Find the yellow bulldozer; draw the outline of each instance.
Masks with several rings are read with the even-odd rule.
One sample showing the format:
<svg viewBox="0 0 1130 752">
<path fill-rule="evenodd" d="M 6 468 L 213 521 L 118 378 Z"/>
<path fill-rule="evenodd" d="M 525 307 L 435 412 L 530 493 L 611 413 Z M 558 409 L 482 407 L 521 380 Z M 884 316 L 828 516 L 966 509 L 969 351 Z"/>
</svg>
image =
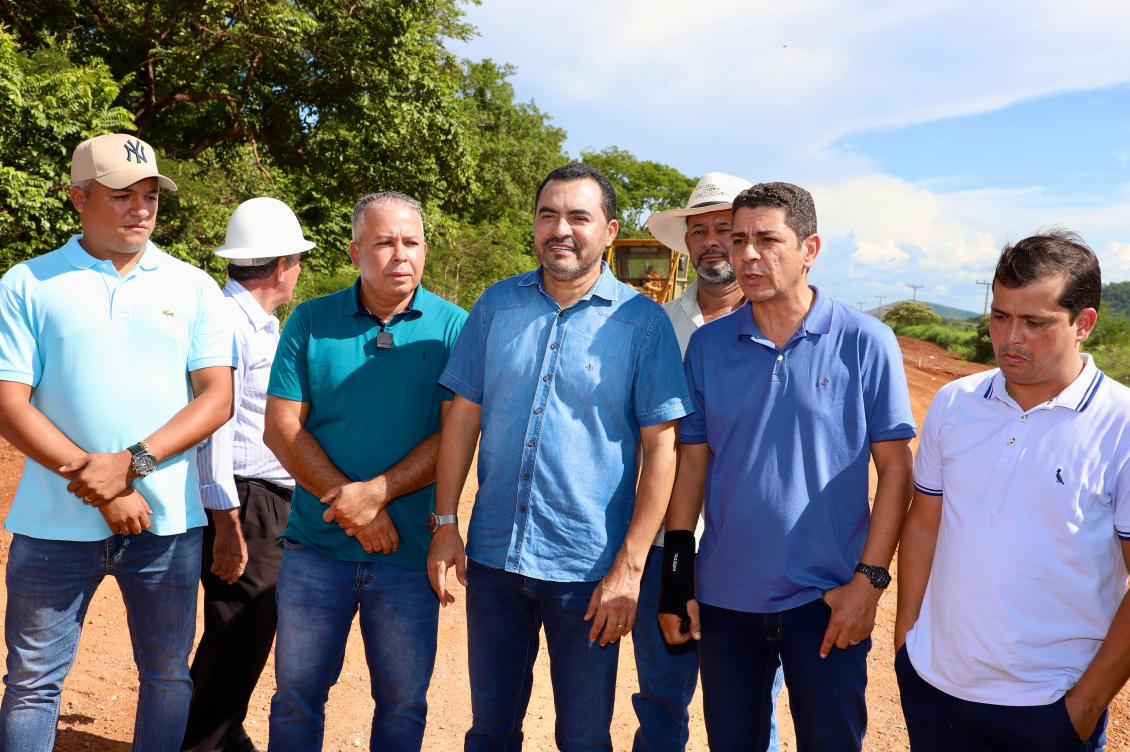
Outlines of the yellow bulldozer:
<svg viewBox="0 0 1130 752">
<path fill-rule="evenodd" d="M 689 256 L 684 252 L 666 247 L 656 239 L 624 238 L 615 240 L 605 253 L 605 260 L 616 277 L 659 303 L 664 303 L 681 295 L 688 284 Z"/>
</svg>

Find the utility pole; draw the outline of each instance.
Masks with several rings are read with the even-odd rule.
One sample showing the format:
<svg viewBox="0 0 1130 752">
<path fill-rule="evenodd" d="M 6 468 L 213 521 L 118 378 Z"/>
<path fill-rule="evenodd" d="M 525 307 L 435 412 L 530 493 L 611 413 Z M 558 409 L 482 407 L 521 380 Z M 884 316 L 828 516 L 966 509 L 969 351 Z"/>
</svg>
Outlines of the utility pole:
<svg viewBox="0 0 1130 752">
<path fill-rule="evenodd" d="M 886 296 L 880 296 L 876 296 L 879 302 L 878 313 L 878 317 L 882 319 L 883 311 L 883 302 Z"/>
<path fill-rule="evenodd" d="M 985 287 L 985 292 L 984 303 L 983 316 L 987 316 L 988 310 L 989 293 L 992 285 L 992 281 L 983 281 L 979 280 L 975 283 Z"/>
<path fill-rule="evenodd" d="M 865 310 L 864 309 L 865 301 L 857 301 L 857 308 L 861 311 Z"/>
<path fill-rule="evenodd" d="M 924 286 L 921 284 L 913 284 L 907 283 L 906 286 L 912 290 L 912 301 L 916 301 L 916 297 L 917 289 L 920 289 Z"/>
</svg>

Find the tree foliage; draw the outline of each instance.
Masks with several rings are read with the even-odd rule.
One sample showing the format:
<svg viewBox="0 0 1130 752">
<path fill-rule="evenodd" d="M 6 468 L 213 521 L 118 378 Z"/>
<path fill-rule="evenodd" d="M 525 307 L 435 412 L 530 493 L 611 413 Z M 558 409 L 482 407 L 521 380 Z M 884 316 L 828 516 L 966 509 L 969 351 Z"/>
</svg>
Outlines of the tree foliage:
<svg viewBox="0 0 1130 752">
<path fill-rule="evenodd" d="M 151 143 L 160 155 L 162 171 L 177 180 L 181 191 L 163 195 L 155 241 L 171 253 L 220 275 L 223 267 L 210 251 L 222 242 L 228 215 L 237 203 L 257 195 L 272 195 L 295 208 L 307 236 L 317 244 L 303 266 L 329 278 L 348 267 L 349 222 L 353 204 L 365 192 L 394 189 L 413 195 L 425 205 L 430 247 L 425 283 L 467 307 L 485 286 L 507 274 L 531 267 L 533 190 L 548 171 L 566 161 L 564 132 L 532 103 L 516 102 L 509 65 L 457 59 L 445 46 L 475 33 L 463 20 L 460 0 L 195 0 L 0 0 L 0 139 L 0 237 L 6 266 L 60 244 L 78 223 L 65 198 L 70 151 L 83 139 L 101 132 L 132 131 Z M 629 227 L 638 227 L 650 211 L 683 203 L 692 183 L 673 169 L 611 148 L 588 155 L 615 179 Z"/>
<path fill-rule="evenodd" d="M 903 300 L 888 307 L 883 315 L 882 320 L 897 331 L 900 327 L 929 324 L 940 322 L 941 318 L 925 304 L 915 301 L 907 301 Z"/>
<path fill-rule="evenodd" d="M 600 170 L 608 177 L 614 188 L 619 206 L 621 225 L 621 237 L 648 237 L 645 225 L 648 215 L 658 211 L 683 207 L 696 182 L 694 178 L 687 177 L 674 168 L 657 162 L 640 160 L 628 151 L 615 147 L 609 147 L 600 151 L 586 151 L 581 153 L 582 160 Z"/>
<path fill-rule="evenodd" d="M 120 88 L 106 66 L 97 60 L 81 66 L 71 62 L 63 50 L 41 49 L 29 54 L 20 50 L 13 35 L 0 26 L 0 264 L 3 268 L 57 246 L 77 229 L 77 221 L 68 200 L 70 150 L 81 141 L 97 133 L 130 129 L 133 123 L 128 110 L 113 105 Z"/>
</svg>

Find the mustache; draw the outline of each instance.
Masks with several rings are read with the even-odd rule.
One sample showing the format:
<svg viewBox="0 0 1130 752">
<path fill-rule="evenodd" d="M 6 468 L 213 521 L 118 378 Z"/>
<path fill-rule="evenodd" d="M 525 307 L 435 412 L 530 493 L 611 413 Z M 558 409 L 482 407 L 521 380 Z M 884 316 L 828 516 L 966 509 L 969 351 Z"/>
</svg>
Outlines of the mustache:
<svg viewBox="0 0 1130 752">
<path fill-rule="evenodd" d="M 575 239 L 568 237 L 551 237 L 545 241 L 544 245 L 547 247 L 553 245 L 568 245 L 572 250 L 576 251 L 578 247 Z"/>
<path fill-rule="evenodd" d="M 1031 361 L 1033 357 L 1031 351 L 1030 351 L 1023 347 L 1012 345 L 1014 346 L 1002 346 L 997 352 L 997 357 L 1001 358 L 1008 355 L 1017 356 L 1027 361 Z"/>
</svg>

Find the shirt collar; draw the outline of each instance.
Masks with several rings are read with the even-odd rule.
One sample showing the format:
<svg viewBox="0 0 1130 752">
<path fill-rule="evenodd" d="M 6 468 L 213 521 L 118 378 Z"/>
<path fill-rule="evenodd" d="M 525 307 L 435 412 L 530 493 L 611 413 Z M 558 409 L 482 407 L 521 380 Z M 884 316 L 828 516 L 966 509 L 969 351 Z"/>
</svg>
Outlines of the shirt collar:
<svg viewBox="0 0 1130 752">
<path fill-rule="evenodd" d="M 805 336 L 827 334 L 831 329 L 833 310 L 832 301 L 816 287 L 809 285 L 814 295 L 811 306 L 803 319 L 797 332 L 790 341 L 802 332 Z M 766 337 L 761 333 L 752 314 L 752 304 L 747 301 L 739 311 L 745 312 L 739 317 L 738 332 L 738 337 L 747 337 L 761 341 L 768 341 Z"/>
<path fill-rule="evenodd" d="M 579 300 L 588 300 L 595 295 L 607 301 L 616 301 L 619 296 L 619 285 L 617 280 L 606 263 L 602 259 L 601 264 L 601 272 L 597 279 L 589 289 Z M 524 287 L 536 285 L 542 293 L 551 298 L 543 283 L 542 272 L 542 267 L 541 266 L 519 276 L 518 285 Z"/>
<path fill-rule="evenodd" d="M 236 302 L 256 331 L 260 331 L 270 328 L 273 322 L 277 322 L 276 317 L 264 310 L 255 297 L 239 282 L 229 278 L 222 289 L 225 294 Z"/>
<path fill-rule="evenodd" d="M 366 317 L 385 326 L 389 325 L 401 320 L 414 320 L 419 318 L 423 315 L 423 311 L 417 307 L 422 293 L 426 294 L 422 283 L 417 285 L 407 308 L 394 316 L 387 322 L 381 320 L 369 312 L 362 302 L 361 293 L 361 279 L 359 275 L 354 282 L 352 295 L 346 297 L 344 312 L 345 316 Z"/>
<path fill-rule="evenodd" d="M 1091 403 L 1105 377 L 1104 373 L 1098 369 L 1092 357 L 1085 353 L 1079 353 L 1085 364 L 1077 377 L 1054 398 L 1045 403 L 1044 407 L 1064 407 L 1082 413 Z M 1003 371 L 998 368 L 982 396 L 986 399 L 995 399 L 1013 405 L 1017 404 L 1006 391 L 1006 381 Z"/>
<path fill-rule="evenodd" d="M 687 286 L 684 291 L 677 300 L 677 304 L 688 318 L 698 326 L 702 326 L 704 319 L 697 297 L 698 283 L 697 279 Z"/>
<path fill-rule="evenodd" d="M 74 267 L 80 269 L 88 269 L 102 261 L 94 257 L 85 250 L 80 243 L 82 235 L 73 235 L 62 248 L 63 257 Z M 165 255 L 152 241 L 147 241 L 146 247 L 135 267 L 146 271 L 150 271 L 157 268 Z"/>
</svg>

